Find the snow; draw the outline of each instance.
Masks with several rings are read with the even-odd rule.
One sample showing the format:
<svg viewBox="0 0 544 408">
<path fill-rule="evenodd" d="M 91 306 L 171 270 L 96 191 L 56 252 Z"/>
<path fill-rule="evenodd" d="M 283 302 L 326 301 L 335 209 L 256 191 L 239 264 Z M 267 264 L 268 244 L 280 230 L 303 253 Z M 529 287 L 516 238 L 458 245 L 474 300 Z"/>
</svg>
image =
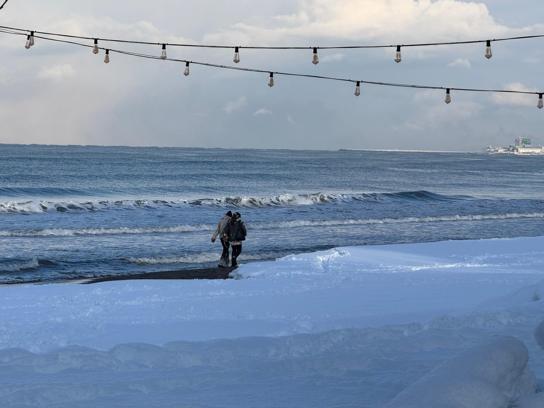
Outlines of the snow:
<svg viewBox="0 0 544 408">
<path fill-rule="evenodd" d="M 536 393 L 536 384 L 533 374 L 527 369 L 528 351 L 522 342 L 512 337 L 504 337 L 487 344 L 471 349 L 460 355 L 448 361 L 431 372 L 399 394 L 388 407 L 418 408 L 423 406 L 448 408 L 465 407 L 494 408 L 507 407 L 522 396 Z"/>
<path fill-rule="evenodd" d="M 239 268 L 235 279 L 226 281 L 124 281 L 88 285 L 68 284 L 0 286 L 0 397 L 5 407 L 183 406 L 200 407 L 331 407 L 423 406 L 444 407 L 543 407 L 542 403 L 544 370 L 544 237 L 339 248 L 310 254 L 294 255 L 274 261 L 249 263 Z"/>
<path fill-rule="evenodd" d="M 535 333 L 535 338 L 540 346 L 541 347 L 544 349 L 544 321 L 536 328 Z"/>
</svg>

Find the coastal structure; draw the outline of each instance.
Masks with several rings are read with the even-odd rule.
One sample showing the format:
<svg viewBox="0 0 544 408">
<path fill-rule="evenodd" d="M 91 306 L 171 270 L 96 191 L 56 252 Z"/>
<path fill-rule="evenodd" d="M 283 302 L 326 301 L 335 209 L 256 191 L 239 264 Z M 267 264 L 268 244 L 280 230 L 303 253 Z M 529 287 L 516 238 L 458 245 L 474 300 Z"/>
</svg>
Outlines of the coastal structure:
<svg viewBox="0 0 544 408">
<path fill-rule="evenodd" d="M 490 146 L 485 150 L 491 154 L 503 154 L 526 155 L 544 155 L 544 146 L 533 146 L 530 138 L 524 137 L 519 137 L 515 139 L 515 144 L 507 147 L 498 147 Z"/>
</svg>

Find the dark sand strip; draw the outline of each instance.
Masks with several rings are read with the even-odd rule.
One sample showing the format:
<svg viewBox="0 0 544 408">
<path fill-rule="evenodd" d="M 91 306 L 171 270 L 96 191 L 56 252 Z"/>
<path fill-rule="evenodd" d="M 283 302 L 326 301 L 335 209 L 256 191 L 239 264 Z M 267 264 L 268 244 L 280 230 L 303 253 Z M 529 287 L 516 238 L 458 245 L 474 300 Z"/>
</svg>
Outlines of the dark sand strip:
<svg viewBox="0 0 544 408">
<path fill-rule="evenodd" d="M 112 276 L 93 278 L 80 283 L 84 284 L 90 284 L 113 281 L 132 280 L 202 280 L 221 280 L 230 279 L 229 275 L 235 268 L 208 268 L 204 269 L 193 269 L 173 271 L 154 272 L 130 275 Z"/>
</svg>

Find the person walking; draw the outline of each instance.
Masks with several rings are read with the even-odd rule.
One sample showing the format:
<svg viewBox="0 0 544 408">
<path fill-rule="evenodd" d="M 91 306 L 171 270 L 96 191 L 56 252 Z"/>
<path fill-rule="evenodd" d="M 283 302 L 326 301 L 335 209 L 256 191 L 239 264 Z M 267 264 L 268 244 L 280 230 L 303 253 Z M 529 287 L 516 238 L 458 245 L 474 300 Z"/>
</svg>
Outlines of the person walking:
<svg viewBox="0 0 544 408">
<path fill-rule="evenodd" d="M 218 267 L 229 267 L 229 248 L 230 246 L 229 241 L 225 232 L 226 227 L 229 223 L 233 215 L 231 211 L 228 211 L 220 220 L 215 230 L 212 235 L 211 240 L 213 244 L 216 240 L 218 236 L 222 245 L 222 252 Z"/>
<path fill-rule="evenodd" d="M 242 250 L 242 242 L 246 239 L 247 231 L 244 223 L 241 218 L 241 214 L 239 212 L 235 212 L 228 223 L 225 228 L 225 234 L 228 238 L 230 245 L 232 245 L 232 260 L 231 265 L 233 268 L 237 267 L 237 257 L 241 254 Z"/>
</svg>

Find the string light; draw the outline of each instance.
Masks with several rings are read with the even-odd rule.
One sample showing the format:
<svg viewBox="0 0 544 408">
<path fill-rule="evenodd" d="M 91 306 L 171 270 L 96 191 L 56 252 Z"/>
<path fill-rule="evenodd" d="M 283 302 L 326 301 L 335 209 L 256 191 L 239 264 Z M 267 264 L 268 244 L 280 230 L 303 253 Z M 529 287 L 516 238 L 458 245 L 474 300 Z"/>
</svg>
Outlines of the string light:
<svg viewBox="0 0 544 408">
<path fill-rule="evenodd" d="M 487 40 L 486 43 L 485 58 L 490 59 L 491 59 L 493 55 L 491 45 L 491 40 Z"/>
<path fill-rule="evenodd" d="M 318 52 L 316 46 L 315 48 L 314 46 L 313 51 L 312 63 L 315 65 L 319 64 L 319 59 Z"/>
<path fill-rule="evenodd" d="M 184 75 L 185 76 L 189 76 L 190 74 L 190 63 L 187 61 L 185 66 Z"/>
<path fill-rule="evenodd" d="M 110 51 L 111 50 L 107 49 L 106 48 L 105 53 L 104 63 L 109 64 L 110 62 Z"/>
<path fill-rule="evenodd" d="M 272 72 L 270 72 L 269 77 L 268 85 L 271 89 L 273 87 L 275 83 L 274 82 L 274 73 Z"/>
<path fill-rule="evenodd" d="M 541 92 L 539 95 L 538 103 L 537 107 L 540 109 L 542 109 L 544 106 L 543 95 Z"/>
<path fill-rule="evenodd" d="M 233 60 L 234 63 L 239 63 L 240 61 L 239 47 L 235 47 L 235 50 Z"/>
<path fill-rule="evenodd" d="M 347 78 L 309 74 L 276 71 L 274 75 L 279 75 L 292 77 L 317 79 L 356 84 L 366 84 L 380 86 L 403 88 L 434 90 L 445 90 L 466 92 L 483 93 L 517 94 L 534 95 L 539 95 L 539 107 L 540 107 L 543 93 L 535 91 L 512 90 L 496 89 L 474 88 L 448 87 L 413 84 L 387 82 L 363 80 L 355 80 Z M 205 62 L 190 61 L 182 59 L 167 58 L 168 61 L 186 64 L 186 69 L 192 64 L 213 68 L 258 73 L 266 73 L 270 74 L 273 71 L 252 68 L 248 68 L 216 64 Z M 104 62 L 109 64 L 109 53 L 114 52 L 123 55 L 134 57 L 155 60 L 162 58 L 159 56 L 109 48 L 111 49 L 105 49 L 105 57 Z M 94 48 L 92 45 L 71 40 L 53 38 L 41 35 L 34 36 L 43 40 L 88 48 Z M 10 35 L 25 36 L 30 36 L 25 32 L 9 31 L 0 27 L 0 32 Z"/>
<path fill-rule="evenodd" d="M 26 49 L 30 49 L 34 44 L 35 43 L 34 38 L 34 31 L 31 31 L 29 35 L 27 36 L 27 40 L 25 46 Z"/>
<path fill-rule="evenodd" d="M 167 60 L 167 57 L 166 44 L 162 44 L 161 59 L 165 60 L 166 58 Z"/>
<path fill-rule="evenodd" d="M 361 92 L 361 86 L 360 88 L 361 82 L 362 81 L 356 81 L 356 85 L 354 95 L 356 96 L 360 96 Z"/>
<path fill-rule="evenodd" d="M 446 91 L 445 102 L 446 104 L 450 104 L 452 100 L 451 97 L 451 92 L 450 88 L 447 88 Z"/>
<path fill-rule="evenodd" d="M 400 63 L 402 60 L 401 50 L 401 46 L 399 44 L 396 48 L 396 50 L 395 59 L 394 59 L 396 63 Z"/>
<path fill-rule="evenodd" d="M 97 54 L 99 54 L 98 39 L 94 39 L 94 43 L 92 52 L 96 55 Z"/>
<path fill-rule="evenodd" d="M 402 47 L 423 47 L 453 45 L 465 45 L 482 43 L 486 45 L 492 41 L 494 42 L 511 41 L 533 39 L 544 38 L 544 34 L 534 34 L 536 35 L 515 36 L 490 39 L 478 39 L 459 41 L 431 42 L 423 43 L 402 43 Z M 315 48 L 332 50 L 337 49 L 363 49 L 392 48 L 399 47 L 399 45 L 393 44 L 363 44 L 359 45 L 315 46 Z M 231 49 L 236 48 L 234 44 L 230 45 L 226 44 L 206 44 L 184 43 L 165 43 L 169 46 L 182 47 Z M 305 50 L 314 48 L 314 46 L 310 47 L 306 46 L 244 46 L 243 49 L 264 50 Z M 111 38 L 103 38 L 97 37 L 100 41 L 140 45 L 161 45 L 162 43 L 147 41 L 128 40 Z M 69 34 L 39 31 L 35 30 L 35 33 L 42 35 L 83 40 L 93 40 L 95 37 L 73 35 Z M 11 30 L 28 33 L 32 30 L 7 26 L 0 26 L 0 29 L 7 30 Z M 239 45 L 238 48 L 243 48 Z"/>
</svg>

